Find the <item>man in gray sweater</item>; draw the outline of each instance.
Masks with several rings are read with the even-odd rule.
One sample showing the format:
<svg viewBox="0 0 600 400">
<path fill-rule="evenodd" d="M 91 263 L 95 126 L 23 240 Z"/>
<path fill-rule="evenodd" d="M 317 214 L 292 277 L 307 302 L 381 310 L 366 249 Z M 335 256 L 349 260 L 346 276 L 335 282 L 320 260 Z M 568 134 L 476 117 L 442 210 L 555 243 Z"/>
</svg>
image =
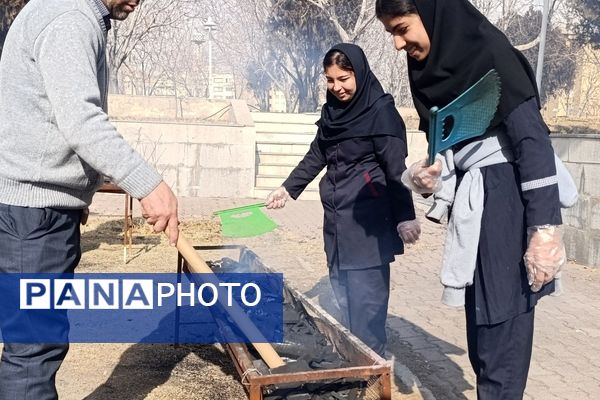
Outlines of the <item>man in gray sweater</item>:
<svg viewBox="0 0 600 400">
<path fill-rule="evenodd" d="M 32 0 L 22 9 L 9 30 L 0 61 L 0 273 L 72 273 L 81 257 L 79 227 L 84 209 L 91 203 L 92 196 L 102 182 L 105 175 L 132 196 L 140 200 L 144 216 L 156 232 L 167 231 L 171 245 L 176 244 L 178 236 L 177 200 L 156 170 L 129 146 L 109 122 L 106 112 L 108 76 L 105 52 L 110 18 L 124 20 L 138 4 L 139 0 Z M 0 364 L 0 399 L 56 399 L 55 375 L 68 350 L 68 344 L 31 344 L 5 343 Z M 25 323 L 17 316 L 0 320 L 0 328 L 5 333 L 14 328 L 13 323 Z M 68 334 L 66 315 L 56 311 L 54 326 L 63 326 Z M 43 331 L 47 326 L 26 320 L 33 331 Z"/>
</svg>

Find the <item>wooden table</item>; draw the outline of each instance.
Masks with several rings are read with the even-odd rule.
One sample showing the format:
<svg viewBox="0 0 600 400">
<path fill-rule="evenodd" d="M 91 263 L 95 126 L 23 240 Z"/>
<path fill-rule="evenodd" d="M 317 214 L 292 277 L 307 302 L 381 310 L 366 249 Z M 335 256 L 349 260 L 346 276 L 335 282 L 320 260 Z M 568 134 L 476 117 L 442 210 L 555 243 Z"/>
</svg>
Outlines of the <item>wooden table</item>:
<svg viewBox="0 0 600 400">
<path fill-rule="evenodd" d="M 105 179 L 105 182 L 97 192 L 108 193 L 121 194 L 125 195 L 124 219 L 123 228 L 123 250 L 124 262 L 127 262 L 128 251 L 131 251 L 132 244 L 133 222 L 132 210 L 133 206 L 133 198 L 122 189 L 113 183 Z"/>
</svg>

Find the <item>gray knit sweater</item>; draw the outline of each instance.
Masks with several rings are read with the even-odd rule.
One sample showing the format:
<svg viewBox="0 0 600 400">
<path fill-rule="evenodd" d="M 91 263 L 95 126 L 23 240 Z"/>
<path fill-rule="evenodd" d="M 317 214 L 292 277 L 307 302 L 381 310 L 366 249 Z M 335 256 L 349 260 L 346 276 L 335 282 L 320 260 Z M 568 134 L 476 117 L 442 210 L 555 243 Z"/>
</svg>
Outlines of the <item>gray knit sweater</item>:
<svg viewBox="0 0 600 400">
<path fill-rule="evenodd" d="M 109 121 L 106 112 L 107 87 L 106 46 L 106 29 L 94 0 L 33 0 L 24 7 L 10 28 L 0 61 L 0 203 L 32 207 L 80 208 L 90 204 L 92 195 L 102 182 L 102 174 L 106 175 L 135 198 L 145 197 L 161 182 L 161 176 L 129 146 Z"/>
</svg>

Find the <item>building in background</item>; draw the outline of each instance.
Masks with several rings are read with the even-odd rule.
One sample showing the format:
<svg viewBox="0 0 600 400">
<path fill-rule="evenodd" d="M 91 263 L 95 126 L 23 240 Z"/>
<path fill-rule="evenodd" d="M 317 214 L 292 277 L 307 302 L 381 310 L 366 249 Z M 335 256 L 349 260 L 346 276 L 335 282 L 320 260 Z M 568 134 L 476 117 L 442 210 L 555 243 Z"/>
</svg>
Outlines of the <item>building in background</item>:
<svg viewBox="0 0 600 400">
<path fill-rule="evenodd" d="M 229 73 L 213 73 L 212 78 L 212 82 L 209 82 L 209 85 L 212 84 L 212 88 L 213 98 L 218 99 L 235 99 L 235 83 L 233 74 Z"/>
<path fill-rule="evenodd" d="M 287 112 L 287 104 L 285 96 L 282 91 L 277 89 L 271 88 L 269 91 L 269 98 L 268 102 L 269 112 L 283 112 L 281 113 Z"/>
</svg>

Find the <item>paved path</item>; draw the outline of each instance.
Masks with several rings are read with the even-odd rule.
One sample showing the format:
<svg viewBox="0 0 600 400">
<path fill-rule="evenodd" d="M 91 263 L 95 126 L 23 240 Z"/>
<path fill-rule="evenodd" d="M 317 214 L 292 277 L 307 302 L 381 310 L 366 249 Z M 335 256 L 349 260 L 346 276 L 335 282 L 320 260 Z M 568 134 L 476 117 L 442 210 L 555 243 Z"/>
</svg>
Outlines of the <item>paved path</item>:
<svg viewBox="0 0 600 400">
<path fill-rule="evenodd" d="M 474 376 L 466 353 L 465 324 L 463 310 L 450 308 L 440 303 L 441 289 L 438 277 L 445 228 L 425 220 L 423 213 L 427 206 L 419 203 L 417 208 L 424 232 L 419 243 L 409 248 L 392 266 L 392 290 L 388 320 L 390 351 L 398 359 L 396 374 L 400 376 L 399 389 L 410 398 L 434 398 L 439 400 L 476 399 Z M 565 290 L 562 296 L 545 298 L 537 308 L 536 331 L 532 363 L 525 398 L 538 400 L 571 399 L 600 399 L 600 270 L 569 262 L 563 274 Z M 246 244 L 270 266 L 283 272 L 287 281 L 335 315 L 336 311 L 328 281 L 322 242 L 322 208 L 319 201 L 290 201 L 285 209 L 267 212 L 280 225 L 276 231 L 255 238 L 239 239 L 233 242 Z M 253 203 L 257 199 L 194 199 L 184 198 L 180 200 L 181 217 L 208 216 L 215 210 Z M 92 212 L 119 215 L 123 201 L 108 197 L 115 195 L 98 194 L 92 207 Z M 139 205 L 134 205 L 135 213 L 139 215 Z"/>
</svg>

